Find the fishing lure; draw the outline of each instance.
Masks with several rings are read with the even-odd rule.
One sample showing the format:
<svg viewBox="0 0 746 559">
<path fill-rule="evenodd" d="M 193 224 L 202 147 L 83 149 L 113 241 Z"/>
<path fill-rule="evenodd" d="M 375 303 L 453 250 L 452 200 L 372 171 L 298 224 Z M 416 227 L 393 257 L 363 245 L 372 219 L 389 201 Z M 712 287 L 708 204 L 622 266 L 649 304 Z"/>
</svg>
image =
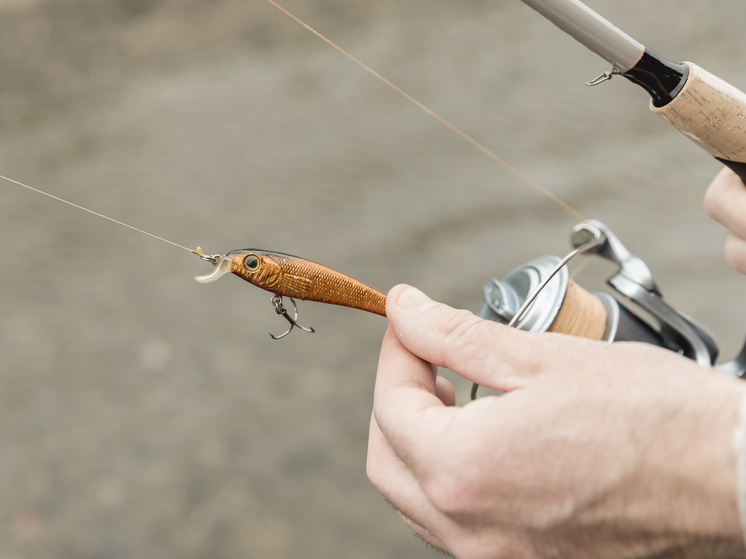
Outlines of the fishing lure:
<svg viewBox="0 0 746 559">
<path fill-rule="evenodd" d="M 285 332 L 277 336 L 270 334 L 273 339 L 280 339 L 286 336 L 295 326 L 307 332 L 315 332 L 312 328 L 302 327 L 297 321 L 298 316 L 295 299 L 312 301 L 354 308 L 385 316 L 386 294 L 346 274 L 312 261 L 283 253 L 254 249 L 235 250 L 223 255 L 204 255 L 199 246 L 196 253 L 204 260 L 213 264 L 215 268 L 211 273 L 194 277 L 197 282 L 204 283 L 212 283 L 226 274 L 231 273 L 260 288 L 273 293 L 272 302 L 276 313 L 284 317 L 290 324 L 290 328 Z M 294 317 L 290 316 L 282 301 L 283 296 L 289 298 L 294 308 Z"/>
</svg>

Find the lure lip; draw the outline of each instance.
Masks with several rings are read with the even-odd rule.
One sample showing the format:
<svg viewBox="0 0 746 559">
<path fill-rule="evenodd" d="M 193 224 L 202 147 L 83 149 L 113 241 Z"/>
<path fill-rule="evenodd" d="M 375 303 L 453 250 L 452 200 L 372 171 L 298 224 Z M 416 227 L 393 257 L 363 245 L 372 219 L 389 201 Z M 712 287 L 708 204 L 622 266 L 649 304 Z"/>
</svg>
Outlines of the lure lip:
<svg viewBox="0 0 746 559">
<path fill-rule="evenodd" d="M 216 281 L 226 274 L 231 272 L 231 269 L 234 261 L 228 255 L 217 257 L 214 270 L 208 274 L 195 276 L 195 280 L 200 283 L 211 283 Z"/>
</svg>

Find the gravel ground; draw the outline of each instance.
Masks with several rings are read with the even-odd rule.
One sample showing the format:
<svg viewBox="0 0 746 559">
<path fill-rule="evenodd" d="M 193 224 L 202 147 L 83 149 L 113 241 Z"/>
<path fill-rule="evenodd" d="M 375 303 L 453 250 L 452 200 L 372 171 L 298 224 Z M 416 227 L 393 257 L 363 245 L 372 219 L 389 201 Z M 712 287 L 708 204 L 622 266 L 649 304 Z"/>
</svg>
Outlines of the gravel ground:
<svg viewBox="0 0 746 559">
<path fill-rule="evenodd" d="M 269 295 L 231 277 L 205 287 L 191 279 L 210 267 L 185 252 L 7 183 L 2 185 L 0 290 L 0 559 L 129 557 L 232 558 L 425 558 L 436 554 L 415 540 L 368 482 L 363 468 L 377 354 L 386 320 L 355 311 L 300 303 L 301 321 L 318 329 L 315 335 L 295 333 L 280 343 L 268 338 L 285 327 L 270 306 Z M 564 253 L 574 219 L 263 1 L 229 0 L 2 0 L 0 9 L 0 173 L 190 247 L 198 245 L 213 253 L 251 246 L 298 254 L 343 270 L 383 290 L 405 281 L 454 306 L 478 310 L 483 282 L 539 255 Z M 589 217 L 606 221 L 631 250 L 648 261 L 668 299 L 715 331 L 728 357 L 743 343 L 746 282 L 728 268 L 722 255 L 723 231 L 703 215 L 701 195 L 719 165 L 646 110 L 646 95 L 620 78 L 595 89 L 583 85 L 607 67 L 516 0 L 492 1 L 288 0 L 285 6 Z M 638 39 L 670 58 L 692 60 L 746 90 L 743 0 L 595 0 L 588 3 Z M 578 278 L 586 287 L 599 288 L 610 268 L 594 263 Z M 469 386 L 458 383 L 459 398 L 464 402 Z"/>
</svg>

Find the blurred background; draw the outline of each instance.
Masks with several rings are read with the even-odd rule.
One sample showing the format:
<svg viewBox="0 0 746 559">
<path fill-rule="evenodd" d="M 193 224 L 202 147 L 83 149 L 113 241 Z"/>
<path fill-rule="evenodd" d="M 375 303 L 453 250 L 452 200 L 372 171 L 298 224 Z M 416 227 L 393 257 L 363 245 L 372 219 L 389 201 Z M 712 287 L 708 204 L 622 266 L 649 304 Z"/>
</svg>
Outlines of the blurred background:
<svg viewBox="0 0 746 559">
<path fill-rule="evenodd" d="M 412 536 L 365 478 L 366 441 L 377 355 L 386 320 L 357 311 L 300 302 L 300 321 L 317 329 L 274 343 L 267 334 L 286 328 L 269 303 L 270 295 L 232 277 L 204 286 L 192 279 L 211 268 L 190 254 L 3 181 L 0 185 L 0 491 L 0 559 L 65 558 L 422 558 L 435 556 Z M 478 311 L 484 282 L 542 254 L 565 254 L 573 218 L 262 0 L 0 0 L 0 173 L 192 248 L 200 244 L 209 254 L 253 246 L 295 254 L 333 266 L 383 290 L 407 281 L 449 305 Z M 284 6 L 586 215 L 606 222 L 630 249 L 648 262 L 669 300 L 713 329 L 728 359 L 740 348 L 746 328 L 746 281 L 730 269 L 722 256 L 723 230 L 704 215 L 701 197 L 719 165 L 647 110 L 647 94 L 620 78 L 593 89 L 583 84 L 609 68 L 517 0 L 285 0 Z M 744 90 L 746 4 L 741 0 L 588 0 L 588 4 L 636 38 L 674 60 L 692 60 Z M 600 288 L 611 268 L 591 263 L 577 279 L 587 288 Z M 456 380 L 460 402 L 466 402 L 469 385 Z"/>
</svg>

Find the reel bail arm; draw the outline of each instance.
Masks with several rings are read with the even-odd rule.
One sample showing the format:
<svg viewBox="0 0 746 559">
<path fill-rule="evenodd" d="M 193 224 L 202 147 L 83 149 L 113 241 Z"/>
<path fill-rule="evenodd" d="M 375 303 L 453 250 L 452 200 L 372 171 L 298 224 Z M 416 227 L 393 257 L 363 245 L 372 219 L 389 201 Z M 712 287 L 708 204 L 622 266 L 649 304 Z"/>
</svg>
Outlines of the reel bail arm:
<svg viewBox="0 0 746 559">
<path fill-rule="evenodd" d="M 664 300 L 650 270 L 643 260 L 631 254 L 611 230 L 604 224 L 596 220 L 587 220 L 574 227 L 571 242 L 576 243 L 576 230 L 581 230 L 587 224 L 593 225 L 604 233 L 606 241 L 597 253 L 602 258 L 619 265 L 617 273 L 608 279 L 607 283 L 619 293 L 649 313 L 659 324 L 659 332 L 665 347 L 683 354 L 703 366 L 712 366 L 716 362 L 719 350 L 713 335 L 703 326 Z"/>
</svg>

